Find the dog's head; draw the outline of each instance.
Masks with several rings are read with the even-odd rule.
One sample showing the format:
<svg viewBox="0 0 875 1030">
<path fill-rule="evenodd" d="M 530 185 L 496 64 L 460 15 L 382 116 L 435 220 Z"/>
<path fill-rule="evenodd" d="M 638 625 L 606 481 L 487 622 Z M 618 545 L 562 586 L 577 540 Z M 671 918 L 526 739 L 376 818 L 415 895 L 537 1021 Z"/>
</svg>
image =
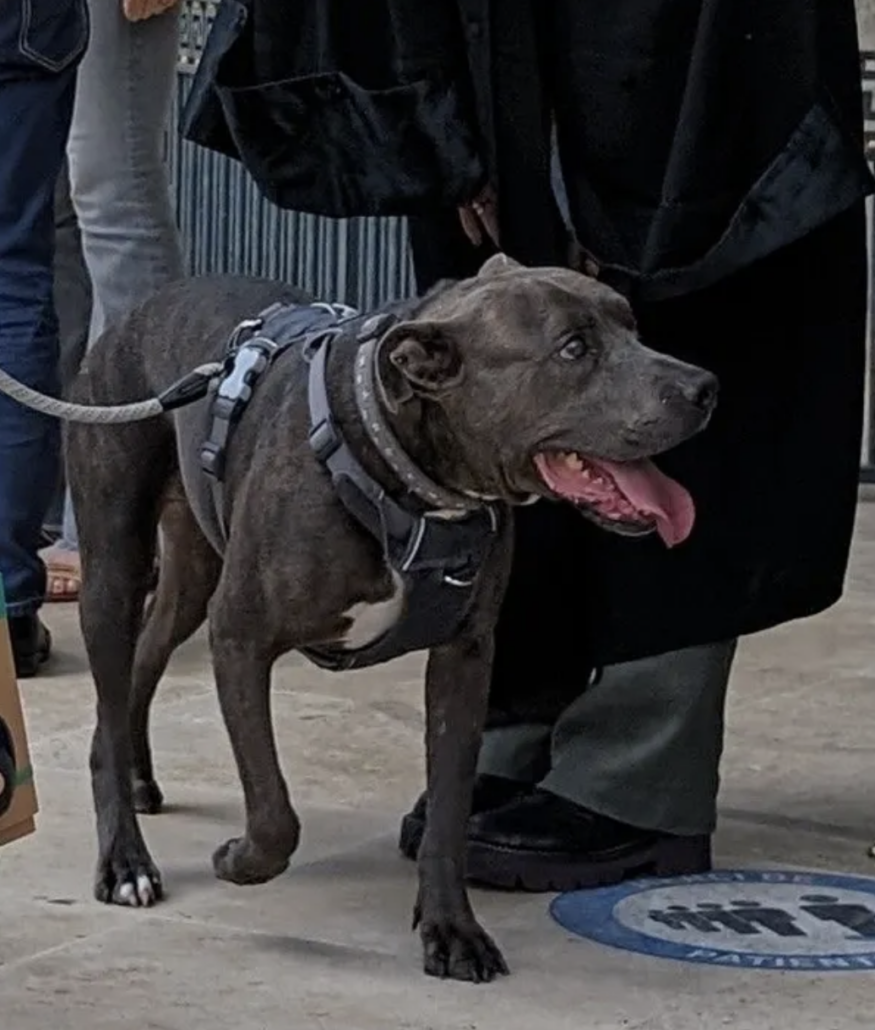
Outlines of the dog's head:
<svg viewBox="0 0 875 1030">
<path fill-rule="evenodd" d="M 583 274 L 556 268 L 526 268 L 500 255 L 486 262 L 477 277 L 442 288 L 424 299 L 412 318 L 389 331 L 380 344 L 379 371 L 386 406 L 399 418 L 414 418 L 419 426 L 427 426 L 431 444 L 428 463 L 446 487 L 521 504 L 535 496 L 570 501 L 595 522 L 618 533 L 637 535 L 657 531 L 669 547 L 684 540 L 692 529 L 693 503 L 685 489 L 659 471 L 648 459 L 683 442 L 706 426 L 717 400 L 717 379 L 710 373 L 649 349 L 640 342 L 629 303 L 614 290 Z"/>
</svg>

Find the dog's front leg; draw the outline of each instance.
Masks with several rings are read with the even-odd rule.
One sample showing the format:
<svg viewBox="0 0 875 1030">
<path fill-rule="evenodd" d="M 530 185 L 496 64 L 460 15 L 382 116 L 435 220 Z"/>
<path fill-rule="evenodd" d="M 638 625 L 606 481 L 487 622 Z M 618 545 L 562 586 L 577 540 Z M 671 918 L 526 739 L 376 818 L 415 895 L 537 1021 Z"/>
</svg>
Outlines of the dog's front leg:
<svg viewBox="0 0 875 1030">
<path fill-rule="evenodd" d="M 245 836 L 229 840 L 218 848 L 212 858 L 217 877 L 242 885 L 263 883 L 284 872 L 299 842 L 300 823 L 290 801 L 286 784 L 280 769 L 270 711 L 270 680 L 272 661 L 262 647 L 222 631 L 229 624 L 221 622 L 221 614 L 211 627 L 211 646 L 220 705 L 235 757 L 244 794 L 246 813 Z"/>
<path fill-rule="evenodd" d="M 491 981 L 497 975 L 509 972 L 500 951 L 475 918 L 465 885 L 466 830 L 470 812 L 473 786 L 486 712 L 494 648 L 492 632 L 473 638 L 465 638 L 430 652 L 426 675 L 426 690 L 428 810 L 427 824 L 419 855 L 419 891 L 414 920 L 419 926 L 424 949 L 424 970 L 429 975 L 478 982 Z"/>
</svg>

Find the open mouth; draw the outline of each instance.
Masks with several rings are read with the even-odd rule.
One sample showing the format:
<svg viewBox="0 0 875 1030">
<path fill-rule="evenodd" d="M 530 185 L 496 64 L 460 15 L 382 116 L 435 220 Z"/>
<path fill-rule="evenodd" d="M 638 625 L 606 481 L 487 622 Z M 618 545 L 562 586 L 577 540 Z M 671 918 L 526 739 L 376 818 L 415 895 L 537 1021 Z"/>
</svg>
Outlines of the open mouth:
<svg viewBox="0 0 875 1030">
<path fill-rule="evenodd" d="M 541 478 L 553 494 L 560 498 L 586 508 L 608 527 L 621 532 L 643 533 L 656 531 L 667 547 L 674 547 L 687 539 L 692 530 L 695 518 L 695 507 L 691 496 L 683 486 L 663 473 L 649 460 L 617 462 L 582 455 L 576 452 L 541 452 L 534 457 L 534 464 Z"/>
</svg>

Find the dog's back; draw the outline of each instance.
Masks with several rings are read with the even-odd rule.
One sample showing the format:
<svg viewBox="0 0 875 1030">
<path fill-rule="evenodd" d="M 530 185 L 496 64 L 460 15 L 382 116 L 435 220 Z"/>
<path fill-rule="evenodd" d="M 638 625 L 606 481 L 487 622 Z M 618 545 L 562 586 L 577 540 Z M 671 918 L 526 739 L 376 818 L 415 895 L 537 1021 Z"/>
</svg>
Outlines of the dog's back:
<svg viewBox="0 0 875 1030">
<path fill-rule="evenodd" d="M 71 388 L 70 397 L 80 403 L 116 404 L 145 399 L 158 393 L 201 363 L 219 359 L 235 326 L 245 319 L 252 318 L 274 302 L 303 303 L 312 301 L 311 295 L 295 287 L 265 279 L 228 276 L 206 276 L 180 280 L 158 290 L 119 321 L 109 326 L 94 344 Z"/>
</svg>

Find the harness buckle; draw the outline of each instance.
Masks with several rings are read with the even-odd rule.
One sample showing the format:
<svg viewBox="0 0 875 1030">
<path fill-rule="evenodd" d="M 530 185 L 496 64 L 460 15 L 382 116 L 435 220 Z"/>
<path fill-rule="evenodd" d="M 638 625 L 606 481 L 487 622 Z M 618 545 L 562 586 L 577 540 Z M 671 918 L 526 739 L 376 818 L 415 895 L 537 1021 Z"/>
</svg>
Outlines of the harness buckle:
<svg viewBox="0 0 875 1030">
<path fill-rule="evenodd" d="M 341 445 L 342 441 L 331 418 L 327 418 L 311 429 L 308 437 L 310 445 L 319 461 L 325 463 L 334 455 Z"/>
<path fill-rule="evenodd" d="M 208 438 L 201 447 L 200 458 L 201 468 L 206 474 L 219 481 L 223 480 L 225 464 L 225 452 L 232 425 L 240 415 L 235 399 L 224 396 L 217 396 L 213 406 L 211 430 Z"/>
<path fill-rule="evenodd" d="M 203 472 L 207 475 L 216 480 L 221 480 L 224 475 L 224 446 L 223 446 L 212 441 L 208 441 L 203 444 L 200 454 L 200 465 Z"/>
<path fill-rule="evenodd" d="M 255 382 L 268 365 L 276 345 L 265 337 L 254 337 L 243 344 L 234 355 L 232 364 L 228 374 L 222 381 L 217 392 L 217 400 L 228 399 L 243 408 L 251 398 Z"/>
<path fill-rule="evenodd" d="M 223 480 L 225 465 L 225 452 L 232 427 L 239 419 L 251 399 L 255 384 L 269 364 L 277 348 L 274 342 L 262 337 L 255 337 L 242 344 L 236 352 L 229 356 L 229 368 L 226 376 L 220 383 L 213 402 L 210 435 L 201 447 L 200 462 L 202 470 L 216 481 Z"/>
</svg>

